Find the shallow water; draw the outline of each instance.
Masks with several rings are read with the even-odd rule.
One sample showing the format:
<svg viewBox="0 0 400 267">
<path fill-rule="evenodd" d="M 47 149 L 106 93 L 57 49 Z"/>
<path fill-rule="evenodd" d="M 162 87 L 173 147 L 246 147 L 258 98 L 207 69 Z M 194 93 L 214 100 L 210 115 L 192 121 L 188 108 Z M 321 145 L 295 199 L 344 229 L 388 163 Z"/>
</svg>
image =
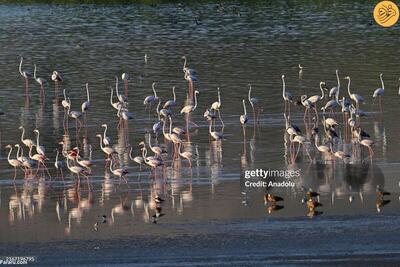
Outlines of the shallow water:
<svg viewBox="0 0 400 267">
<path fill-rule="evenodd" d="M 395 59 L 398 46 L 398 26 L 384 30 L 373 23 L 371 4 L 352 3 L 302 4 L 296 2 L 292 4 L 279 3 L 267 5 L 225 4 L 223 9 L 214 5 L 104 6 L 34 6 L 0 5 L 0 85 L 0 104 L 5 113 L 0 119 L 1 134 L 0 177 L 0 240 L 16 242 L 62 240 L 67 236 L 74 239 L 108 239 L 133 236 L 154 231 L 152 216 L 156 213 L 153 197 L 156 193 L 166 200 L 161 204 L 163 216 L 158 218 L 157 226 L 173 232 L 184 224 L 204 223 L 208 226 L 216 221 L 244 220 L 270 218 L 340 217 L 365 216 L 370 219 L 383 214 L 397 215 L 399 206 L 398 194 L 400 166 L 397 115 L 399 68 Z M 319 81 L 326 81 L 328 88 L 336 85 L 335 68 L 340 72 L 343 97 L 348 82 L 342 78 L 347 75 L 352 78 L 352 90 L 366 97 L 367 104 L 361 106 L 368 114 L 360 123 L 375 142 L 373 160 L 355 161 L 350 164 L 322 160 L 311 146 L 310 152 L 315 161 L 311 162 L 303 150 L 296 164 L 290 164 L 283 112 L 281 75 L 285 73 L 287 87 L 295 96 L 319 94 Z M 146 114 L 142 103 L 144 98 L 152 93 L 151 84 L 156 80 L 158 93 L 163 100 L 172 99 L 172 86 L 176 86 L 178 106 L 183 106 L 188 84 L 182 77 L 182 54 L 188 57 L 190 66 L 199 72 L 199 105 L 192 118 L 201 127 L 190 135 L 193 152 L 197 144 L 199 153 L 191 170 L 185 160 L 172 162 L 167 159 L 165 168 L 152 175 L 146 167 L 141 173 L 124 152 L 119 157 L 120 164 L 128 168 L 127 182 L 114 177 L 105 166 L 95 133 L 102 133 L 101 123 L 108 123 L 110 136 L 115 144 L 134 144 L 134 153 L 138 154 L 138 145 L 157 118 Z M 24 179 L 21 170 L 13 184 L 13 170 L 8 166 L 5 145 L 18 143 L 20 135 L 19 126 L 23 125 L 31 139 L 36 126 L 41 132 L 40 142 L 46 147 L 52 174 L 56 148 L 64 133 L 63 122 L 64 112 L 59 102 L 64 88 L 72 102 L 72 110 L 78 110 L 85 99 L 85 82 L 91 90 L 91 107 L 87 115 L 87 126 L 79 135 L 87 137 L 82 154 L 88 158 L 88 147 L 92 144 L 95 165 L 90 176 L 91 192 L 83 178 L 80 191 L 69 173 L 64 182 L 58 177 L 42 179 Z M 301 169 L 300 176 L 290 180 L 295 183 L 295 188 L 275 188 L 271 192 L 285 198 L 282 209 L 269 211 L 263 200 L 265 189 L 249 189 L 244 186 L 243 171 L 258 168 L 278 170 Z M 129 123 L 128 139 L 118 138 L 116 112 L 109 106 L 109 87 L 114 85 L 114 76 L 128 71 L 132 78 L 129 84 L 129 108 L 135 116 Z M 44 104 L 39 103 L 39 86 L 30 79 L 29 100 L 24 94 L 24 82 L 18 71 L 19 55 L 24 55 L 24 69 L 32 69 L 36 62 L 39 76 L 47 78 L 53 69 L 61 71 L 65 79 L 57 93 L 52 82 L 45 87 L 46 97 Z M 202 115 L 206 107 L 217 100 L 217 86 L 221 89 L 222 103 L 221 114 L 225 123 L 225 140 L 221 143 L 209 142 L 207 124 Z M 259 98 L 263 109 L 258 126 L 251 119 L 244 136 L 238 119 L 242 112 L 241 100 L 247 98 L 248 83 L 252 85 L 253 94 Z M 310 214 L 301 201 L 308 187 L 321 192 L 322 214 Z M 380 86 L 379 72 L 384 74 L 386 91 L 383 100 L 383 114 L 379 112 L 379 104 L 372 105 L 372 91 Z M 376 185 L 392 192 L 388 202 L 377 211 Z M 292 107 L 292 122 L 304 129 L 302 107 Z M 74 121 L 69 121 L 71 147 L 76 143 Z M 175 115 L 174 124 L 184 126 L 183 116 Z M 101 215 L 107 215 L 107 222 L 101 223 Z M 94 231 L 94 222 L 99 222 L 98 231 Z M 299 63 L 305 68 L 299 76 Z M 157 141 L 164 143 L 161 134 Z M 146 52 L 149 61 L 143 61 Z M 193 19 L 198 16 L 199 26 Z"/>
</svg>

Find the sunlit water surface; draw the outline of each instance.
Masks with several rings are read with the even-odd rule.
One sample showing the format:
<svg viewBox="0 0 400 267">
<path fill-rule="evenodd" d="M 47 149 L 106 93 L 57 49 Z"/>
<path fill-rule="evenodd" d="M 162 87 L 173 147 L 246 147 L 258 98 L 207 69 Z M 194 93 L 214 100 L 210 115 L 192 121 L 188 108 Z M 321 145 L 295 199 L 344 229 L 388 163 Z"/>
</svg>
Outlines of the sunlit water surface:
<svg viewBox="0 0 400 267">
<path fill-rule="evenodd" d="M 2 241 L 60 240 L 68 236 L 75 239 L 110 238 L 157 233 L 179 233 L 179 225 L 220 221 L 249 220 L 264 218 L 305 218 L 312 215 L 301 202 L 305 189 L 312 188 L 322 193 L 320 199 L 324 205 L 318 218 L 330 217 L 377 216 L 381 214 L 398 214 L 399 163 L 398 84 L 399 67 L 396 58 L 399 46 L 398 27 L 383 29 L 373 24 L 370 4 L 345 3 L 324 5 L 272 3 L 266 6 L 246 4 L 241 5 L 227 4 L 222 8 L 214 5 L 108 6 L 32 6 L 0 5 L 0 104 L 5 114 L 0 117 L 1 150 L 0 161 L 0 235 Z M 314 147 L 309 148 L 315 162 L 311 162 L 303 149 L 295 165 L 290 163 L 288 136 L 285 137 L 281 75 L 286 74 L 287 89 L 297 96 L 319 94 L 319 81 L 326 81 L 328 88 L 336 85 L 335 71 L 338 67 L 343 89 L 341 95 L 346 96 L 347 81 L 343 78 L 348 75 L 352 78 L 352 90 L 366 97 L 367 104 L 361 106 L 368 114 L 360 123 L 375 142 L 375 155 L 373 159 L 346 165 L 339 161 L 324 161 Z M 184 119 L 178 112 L 184 104 L 188 86 L 182 74 L 182 54 L 188 57 L 190 67 L 197 70 L 199 81 L 194 87 L 200 91 L 198 107 L 192 118 L 200 127 L 190 135 L 192 146 L 185 147 L 199 154 L 193 161 L 193 168 L 189 168 L 187 161 L 166 159 L 165 167 L 152 174 L 148 168 L 140 170 L 120 148 L 125 142 L 134 145 L 134 155 L 139 154 L 138 145 L 157 118 L 144 112 L 143 99 L 152 93 L 150 84 L 157 82 L 156 89 L 163 100 L 172 99 L 172 86 L 176 86 L 178 106 L 173 124 L 184 127 Z M 91 107 L 87 115 L 87 127 L 79 133 L 86 137 L 82 154 L 87 158 L 89 144 L 93 149 L 93 158 L 95 162 L 89 184 L 83 178 L 79 191 L 73 178 L 65 168 L 65 182 L 55 175 L 53 165 L 57 143 L 63 139 L 64 129 L 63 124 L 64 112 L 60 102 L 64 88 L 72 102 L 72 110 L 79 110 L 86 97 L 84 85 L 88 81 L 91 93 Z M 45 148 L 52 179 L 24 179 L 20 169 L 14 184 L 13 169 L 8 166 L 6 145 L 20 142 L 20 124 L 26 128 L 28 137 L 34 138 L 33 128 L 41 130 L 40 141 Z M 284 170 L 302 169 L 300 177 L 292 178 L 295 188 L 276 188 L 269 191 L 285 198 L 279 211 L 264 206 L 265 188 L 251 189 L 244 186 L 243 171 L 257 168 Z M 109 104 L 109 87 L 114 85 L 114 76 L 128 71 L 132 78 L 129 84 L 129 107 L 135 118 L 129 122 L 127 140 L 118 137 L 116 112 Z M 96 134 L 102 132 L 101 123 L 108 123 L 110 137 L 120 150 L 119 162 L 130 170 L 124 181 L 114 177 L 105 165 Z M 219 143 L 209 141 L 207 121 L 203 117 L 204 109 L 217 99 L 217 86 L 221 91 L 222 103 L 221 114 L 225 124 L 225 140 Z M 30 80 L 28 100 L 24 94 L 24 81 L 18 72 L 19 55 L 25 56 L 24 69 L 32 69 L 35 62 L 38 67 L 38 75 L 51 81 L 45 88 L 46 98 L 43 106 L 39 101 L 39 86 Z M 259 97 L 262 108 L 259 125 L 253 125 L 250 104 L 246 105 L 251 119 L 244 135 L 238 119 L 242 112 L 241 100 L 247 98 L 248 82 L 252 85 L 253 95 Z M 380 86 L 379 75 L 384 74 L 385 90 L 382 116 L 376 103 L 373 107 L 372 91 Z M 388 203 L 377 210 L 376 185 L 392 192 Z M 57 96 L 49 75 L 55 69 L 61 71 L 65 80 L 60 86 Z M 292 107 L 292 122 L 304 129 L 302 107 Z M 166 200 L 161 205 L 163 215 L 153 224 L 157 210 L 153 198 L 157 194 Z M 69 120 L 71 147 L 76 143 L 74 120 Z M 299 76 L 299 63 L 305 68 Z M 157 142 L 164 144 L 161 133 Z M 368 157 L 366 149 L 361 157 Z M 108 218 L 102 223 L 101 215 Z"/>
</svg>

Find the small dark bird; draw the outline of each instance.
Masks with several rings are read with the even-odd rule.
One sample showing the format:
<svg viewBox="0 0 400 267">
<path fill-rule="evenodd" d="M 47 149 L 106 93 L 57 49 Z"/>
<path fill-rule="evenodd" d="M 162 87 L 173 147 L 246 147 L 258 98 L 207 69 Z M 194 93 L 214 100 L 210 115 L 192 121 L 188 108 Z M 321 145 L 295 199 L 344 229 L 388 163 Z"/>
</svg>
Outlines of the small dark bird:
<svg viewBox="0 0 400 267">
<path fill-rule="evenodd" d="M 157 196 L 154 197 L 155 202 L 158 203 L 164 202 L 165 200 L 161 198 L 157 195 Z"/>
<path fill-rule="evenodd" d="M 392 193 L 385 191 L 379 187 L 379 186 L 378 184 L 376 191 L 377 196 L 382 198 L 383 197 L 388 195 L 392 195 L 390 194 Z"/>
<path fill-rule="evenodd" d="M 94 225 L 94 231 L 96 231 L 97 233 L 98 229 L 98 224 L 97 221 Z"/>
<path fill-rule="evenodd" d="M 310 198 L 306 203 L 309 210 L 312 211 L 317 207 L 324 206 L 321 203 L 315 200 Z"/>
<path fill-rule="evenodd" d="M 269 202 L 274 203 L 278 202 L 279 201 L 283 201 L 284 199 L 282 197 L 276 196 L 269 194 L 265 194 L 264 197 L 265 203 Z"/>
<path fill-rule="evenodd" d="M 102 223 L 106 223 L 107 221 L 107 216 L 106 215 L 102 215 Z"/>
<path fill-rule="evenodd" d="M 321 195 L 317 192 L 311 190 L 313 189 L 309 189 L 309 190 L 306 194 L 306 195 L 309 199 L 311 198 L 320 196 Z"/>
</svg>

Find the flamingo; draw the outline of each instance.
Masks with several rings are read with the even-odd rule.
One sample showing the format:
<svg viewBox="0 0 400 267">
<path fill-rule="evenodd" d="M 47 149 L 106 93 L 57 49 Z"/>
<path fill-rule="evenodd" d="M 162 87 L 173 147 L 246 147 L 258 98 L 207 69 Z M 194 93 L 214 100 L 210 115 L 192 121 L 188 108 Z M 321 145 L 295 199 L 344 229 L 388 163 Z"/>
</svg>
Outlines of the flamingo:
<svg viewBox="0 0 400 267">
<path fill-rule="evenodd" d="M 249 86 L 248 97 L 249 103 L 251 104 L 253 112 L 253 117 L 255 122 L 257 120 L 258 122 L 258 115 L 256 120 L 255 109 L 256 106 L 258 110 L 258 106 L 259 100 L 257 97 L 252 97 L 251 94 L 252 88 L 250 83 L 247 85 Z"/>
<path fill-rule="evenodd" d="M 246 109 L 245 101 L 244 99 L 242 100 L 243 106 L 244 114 L 240 116 L 240 122 L 243 126 L 244 125 L 248 122 L 247 110 Z"/>
<path fill-rule="evenodd" d="M 89 170 L 91 170 L 91 166 L 93 165 L 93 161 L 91 160 L 91 156 L 92 152 L 91 145 L 89 149 L 90 150 L 90 154 L 89 159 L 84 159 L 80 160 L 81 158 L 81 156 L 79 154 L 79 149 L 80 148 L 76 147 L 77 151 L 77 154 L 76 161 L 80 166 L 85 168 Z"/>
<path fill-rule="evenodd" d="M 29 84 L 29 78 L 33 77 L 32 76 L 31 72 L 26 70 L 22 70 L 23 57 L 21 57 L 19 67 L 19 71 L 22 77 L 24 77 L 25 81 L 25 86 L 27 91 L 28 90 Z"/>
<path fill-rule="evenodd" d="M 163 106 L 164 109 L 170 109 L 175 106 L 176 106 L 176 99 L 175 86 L 172 87 L 173 95 L 173 100 L 169 100 L 166 102 L 165 103 Z"/>
<path fill-rule="evenodd" d="M 22 166 L 22 162 L 18 161 L 20 160 L 14 159 L 10 159 L 10 155 L 11 155 L 13 149 L 11 145 L 9 144 L 5 147 L 10 149 L 8 155 L 7 159 L 9 164 L 13 167 L 14 167 L 14 179 L 13 177 L 14 181 L 16 179 L 17 169 L 17 168 L 21 168 Z"/>
<path fill-rule="evenodd" d="M 350 88 L 351 80 L 349 76 L 348 76 L 344 78 L 348 80 L 348 92 L 350 99 L 351 99 L 356 102 L 356 106 L 357 108 L 359 107 L 359 103 L 365 103 L 365 102 L 364 98 L 360 95 L 353 93 L 351 93 Z"/>
<path fill-rule="evenodd" d="M 317 113 L 317 111 L 314 104 L 310 101 L 307 99 L 307 95 L 302 95 L 301 98 L 301 103 L 305 108 L 304 117 L 303 115 L 303 120 L 305 120 L 307 115 L 310 110 L 310 109 L 314 108 L 316 115 Z"/>
<path fill-rule="evenodd" d="M 294 143 L 298 143 L 298 148 L 296 153 L 294 157 L 293 158 L 293 162 L 295 162 L 297 158 L 298 154 L 300 150 L 300 148 L 302 145 L 305 149 L 308 156 L 310 160 L 312 160 L 307 147 L 310 143 L 310 141 L 305 137 L 301 135 L 291 135 L 290 137 L 290 141 L 294 144 Z M 293 146 L 294 149 L 294 145 Z"/>
<path fill-rule="evenodd" d="M 37 139 L 36 142 L 37 146 L 36 144 L 36 152 L 41 155 L 45 156 L 45 148 L 39 144 L 39 141 L 40 133 L 38 129 L 35 129 L 34 131 L 36 134 Z"/>
<path fill-rule="evenodd" d="M 36 166 L 36 162 L 33 160 L 29 158 L 23 156 L 23 151 L 21 146 L 21 154 L 19 158 L 18 158 L 22 163 L 23 167 L 27 170 L 32 170 L 32 168 Z M 19 147 L 19 144 L 16 145 L 14 145 Z M 32 148 L 33 147 L 28 148 L 31 150 Z"/>
<path fill-rule="evenodd" d="M 188 68 L 186 65 L 187 65 L 187 60 L 186 56 L 182 56 L 182 59 L 184 59 L 184 64 L 182 69 L 185 74 L 189 74 L 193 76 L 196 76 L 197 74 L 196 70 Z"/>
<path fill-rule="evenodd" d="M 331 88 L 331 90 L 329 92 L 329 97 L 334 97 L 334 99 L 329 100 L 325 105 L 323 108 L 326 109 L 324 110 L 330 109 L 332 113 L 334 108 L 335 109 L 340 105 L 339 101 L 340 87 L 340 80 L 338 74 L 338 70 L 336 70 L 336 74 L 338 86 Z"/>
<path fill-rule="evenodd" d="M 116 75 L 115 79 L 116 77 L 116 92 L 118 100 L 122 103 L 126 103 L 128 100 L 128 99 L 125 95 L 119 94 L 119 87 L 118 78 Z"/>
<path fill-rule="evenodd" d="M 361 128 L 358 128 L 358 140 L 359 144 L 368 148 L 369 154 L 369 158 L 370 156 L 371 160 L 374 154 L 374 150 L 373 152 L 372 146 L 374 145 L 374 141 L 370 139 L 366 138 L 363 138 L 361 134 Z"/>
<path fill-rule="evenodd" d="M 381 108 L 381 97 L 383 96 L 384 92 L 384 87 L 383 76 L 381 72 L 380 76 L 381 84 L 382 87 L 375 90 L 373 94 L 373 98 L 379 97 L 379 104 Z"/>
<path fill-rule="evenodd" d="M 87 99 L 81 106 L 81 110 L 83 114 L 84 113 L 90 108 L 90 101 L 89 88 L 88 83 L 86 83 L 86 87 Z"/>
<path fill-rule="evenodd" d="M 144 160 L 142 156 L 139 156 L 133 157 L 132 154 L 133 147 L 131 145 L 130 150 L 130 151 L 129 155 L 130 159 L 138 164 L 139 164 L 140 168 L 140 172 L 141 171 L 142 165 L 144 162 Z M 143 144 L 144 146 L 144 143 Z"/>
<path fill-rule="evenodd" d="M 151 109 L 151 104 L 158 100 L 157 94 L 155 88 L 156 82 L 153 82 L 152 85 L 153 95 L 150 95 L 145 98 L 143 104 L 147 106 L 146 107 L 149 105 Z"/>
<path fill-rule="evenodd" d="M 330 154 L 331 152 L 331 150 L 329 146 L 325 145 L 318 145 L 318 139 L 319 141 L 318 135 L 315 135 L 315 145 L 318 150 L 319 151 L 325 154 Z"/>
<path fill-rule="evenodd" d="M 118 118 L 125 120 L 123 121 L 127 121 L 133 119 L 133 114 L 127 110 L 128 109 L 122 107 L 121 105 L 118 110 L 117 117 L 120 117 Z"/>
<path fill-rule="evenodd" d="M 102 124 L 101 126 L 105 128 L 104 130 L 103 137 L 102 141 L 105 146 L 111 146 L 111 141 L 109 137 L 107 135 L 107 131 L 108 127 L 107 124 Z"/>
<path fill-rule="evenodd" d="M 110 102 L 111 106 L 117 110 L 119 110 L 119 108 L 123 106 L 123 103 L 119 102 L 120 101 L 116 102 L 113 102 L 113 93 L 114 89 L 111 87 L 110 86 L 111 91 Z"/>
<path fill-rule="evenodd" d="M 77 136 L 78 134 L 78 122 L 79 124 L 79 130 L 82 125 L 82 124 L 79 118 L 83 116 L 81 115 L 84 113 L 77 111 L 71 111 L 71 101 L 69 97 L 68 96 L 68 100 L 69 104 L 67 113 L 69 117 L 75 119 L 76 131 Z"/>
<path fill-rule="evenodd" d="M 209 133 L 212 138 L 217 141 L 224 139 L 224 136 L 222 132 L 214 131 L 211 130 L 211 122 L 209 125 Z"/>
<path fill-rule="evenodd" d="M 157 111 L 158 121 L 155 123 L 154 123 L 152 128 L 154 133 L 157 135 L 161 128 L 161 123 L 160 112 L 159 108 L 161 103 L 161 98 L 159 98 L 159 103 L 158 103 L 156 111 Z"/>
<path fill-rule="evenodd" d="M 121 168 L 113 169 L 112 164 L 113 166 L 113 162 L 111 160 L 110 168 L 109 166 L 111 173 L 112 173 L 116 176 L 120 178 L 123 178 L 126 174 L 130 173 L 124 168 Z"/>
<path fill-rule="evenodd" d="M 24 138 L 25 132 L 25 128 L 22 126 L 20 126 L 19 129 L 22 130 L 21 138 L 21 142 L 27 147 L 30 148 L 31 146 L 35 146 L 36 144 L 32 139 Z"/>
<path fill-rule="evenodd" d="M 219 86 L 217 89 L 218 95 L 218 101 L 214 102 L 213 104 L 212 102 L 211 109 L 215 110 L 219 110 L 221 106 L 220 90 Z"/>
<path fill-rule="evenodd" d="M 63 94 L 64 98 L 61 103 L 63 107 L 65 110 L 69 107 L 70 107 L 70 102 L 68 102 L 66 95 L 66 91 L 67 90 L 63 89 Z"/>
<path fill-rule="evenodd" d="M 32 155 L 32 147 L 30 147 L 29 153 L 29 157 L 30 159 L 38 162 L 37 166 L 38 166 L 36 174 L 38 171 L 41 164 L 45 169 L 47 172 L 49 176 L 51 176 L 46 165 L 45 164 L 46 157 L 43 155 L 39 153 Z"/>
<path fill-rule="evenodd" d="M 191 166 L 192 168 L 191 158 L 192 160 L 192 153 L 188 151 L 181 152 L 181 147 L 182 143 L 179 143 L 179 146 L 178 150 L 179 156 L 181 156 L 183 158 L 188 160 L 190 168 Z"/>
<path fill-rule="evenodd" d="M 108 159 L 109 159 L 112 154 L 114 153 L 114 149 L 108 146 L 103 146 L 102 134 L 101 136 L 101 134 L 97 134 L 96 137 L 98 137 L 100 140 L 100 147 L 102 151 L 106 154 Z"/>
<path fill-rule="evenodd" d="M 314 104 L 319 101 L 323 99 L 324 99 L 325 96 L 323 87 L 321 86 L 326 84 L 324 83 L 326 82 L 321 81 L 320 84 L 321 95 L 315 95 L 308 98 L 309 101 Z"/>
<path fill-rule="evenodd" d="M 285 108 L 284 113 L 286 113 L 287 107 L 288 104 L 288 111 L 290 115 L 290 104 L 293 100 L 293 98 L 292 94 L 288 91 L 287 92 L 284 78 L 285 80 L 285 75 L 281 75 L 283 87 L 282 90 L 282 96 L 285 103 Z"/>
<path fill-rule="evenodd" d="M 329 92 L 329 97 L 334 97 L 335 95 L 335 97 L 339 95 L 340 89 L 340 81 L 338 73 L 338 69 L 336 69 L 337 86 L 331 88 Z"/>
<path fill-rule="evenodd" d="M 57 171 L 57 176 L 59 171 L 63 180 L 63 170 L 64 164 L 63 162 L 58 160 L 59 156 L 59 151 L 57 148 L 56 156 L 55 160 L 54 165 Z"/>
<path fill-rule="evenodd" d="M 85 176 L 86 178 L 86 172 L 85 168 L 78 166 L 71 166 L 69 163 L 69 159 L 67 159 L 67 166 L 71 173 L 76 174 L 78 178 L 78 180 L 81 174 Z"/>
<path fill-rule="evenodd" d="M 55 70 L 56 71 L 53 71 L 51 78 L 53 82 L 54 80 L 55 86 L 56 90 L 58 87 L 58 83 L 63 81 L 63 79 L 60 72 L 59 72 Z"/>
<path fill-rule="evenodd" d="M 163 152 L 162 148 L 158 146 L 152 146 L 151 141 L 151 133 L 148 133 L 149 142 L 149 146 L 150 148 L 153 152 L 154 153 L 158 156 L 160 156 Z"/>
<path fill-rule="evenodd" d="M 180 112 L 180 114 L 185 114 L 186 116 L 187 131 L 188 131 L 189 119 L 189 115 L 193 112 L 194 112 L 197 107 L 197 94 L 199 94 L 199 91 L 196 90 L 194 95 L 195 101 L 195 105 L 189 104 L 185 106 L 184 106 Z"/>
<path fill-rule="evenodd" d="M 38 77 L 36 76 L 37 68 L 35 63 L 34 66 L 34 78 L 36 82 L 40 85 L 41 89 L 40 94 L 43 99 L 45 95 L 44 94 L 44 85 L 47 84 L 47 81 L 44 79 L 40 77 Z"/>
<path fill-rule="evenodd" d="M 174 146 L 174 157 L 177 148 L 179 144 L 183 142 L 178 133 L 172 132 L 172 119 L 173 118 L 169 117 L 170 124 L 169 131 L 169 137 L 172 142 L 173 142 Z"/>
<path fill-rule="evenodd" d="M 27 160 L 28 160 L 28 158 L 23 156 L 23 151 L 22 147 L 18 144 L 15 144 L 14 147 L 17 147 L 17 155 L 16 153 L 17 160 L 18 160 L 22 163 Z"/>
<path fill-rule="evenodd" d="M 165 131 L 165 127 L 166 123 L 164 118 L 163 120 L 163 135 L 166 140 L 171 141 L 171 137 L 170 134 Z"/>
<path fill-rule="evenodd" d="M 154 170 L 158 167 L 164 165 L 164 164 L 161 158 L 152 157 L 152 156 L 147 157 L 147 149 L 144 147 L 143 146 L 142 152 L 142 156 L 144 160 L 144 162 Z"/>
<path fill-rule="evenodd" d="M 124 82 L 124 90 L 126 97 L 128 94 L 128 85 L 130 78 L 130 77 L 128 73 L 122 73 L 121 77 Z"/>
</svg>

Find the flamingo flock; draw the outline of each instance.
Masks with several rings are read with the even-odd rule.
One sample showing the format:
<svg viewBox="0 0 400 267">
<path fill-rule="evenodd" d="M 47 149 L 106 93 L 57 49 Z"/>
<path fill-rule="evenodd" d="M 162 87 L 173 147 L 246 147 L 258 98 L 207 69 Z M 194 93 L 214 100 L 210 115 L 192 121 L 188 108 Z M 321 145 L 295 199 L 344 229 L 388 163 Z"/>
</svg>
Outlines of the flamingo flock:
<svg viewBox="0 0 400 267">
<path fill-rule="evenodd" d="M 285 132 L 289 138 L 290 146 L 290 162 L 293 163 L 302 156 L 301 147 L 311 162 L 315 162 L 319 153 L 324 161 L 334 161 L 336 157 L 347 164 L 362 159 L 362 147 L 368 151 L 368 158 L 372 160 L 374 153 L 373 147 L 375 142 L 362 128 L 361 119 L 366 113 L 360 109 L 360 104 L 366 104 L 365 98 L 351 90 L 351 78 L 346 76 L 348 96 L 344 95 L 340 99 L 341 85 L 338 69 L 336 71 L 337 85 L 328 90 L 325 82 L 321 81 L 318 89 L 321 93 L 310 96 L 304 94 L 299 96 L 300 101 L 288 90 L 285 79 L 285 75 L 281 75 L 283 106 L 283 112 L 285 120 Z M 187 97 L 180 109 L 176 94 L 177 86 L 172 87 L 172 99 L 164 101 L 157 92 L 157 83 L 153 82 L 151 86 L 152 93 L 145 97 L 143 101 L 144 109 L 150 117 L 156 116 L 151 132 L 147 131 L 143 140 L 137 146 L 130 144 L 127 139 L 122 148 L 113 144 L 112 137 L 107 134 L 108 124 L 101 122 L 98 126 L 105 129 L 95 134 L 99 141 L 98 146 L 104 154 L 107 167 L 115 177 L 124 178 L 130 171 L 120 164 L 118 158 L 129 151 L 129 158 L 142 170 L 142 166 L 148 166 L 154 173 L 159 168 L 164 168 L 167 159 L 175 160 L 180 159 L 186 160 L 190 169 L 194 155 L 191 133 L 201 128 L 193 119 L 193 114 L 197 112 L 200 92 L 196 84 L 198 82 L 197 71 L 188 67 L 187 57 L 183 56 L 183 77 L 188 83 Z M 60 141 L 61 149 L 56 149 L 56 157 L 53 163 L 57 176 L 64 178 L 64 170 L 68 169 L 72 175 L 89 177 L 93 163 L 91 156 L 92 147 L 90 146 L 90 158 L 83 158 L 80 153 L 83 143 L 87 142 L 88 136 L 81 136 L 81 129 L 86 127 L 87 117 L 92 106 L 89 83 L 85 83 L 86 99 L 80 106 L 73 102 L 64 89 L 61 104 L 64 110 L 64 136 L 69 136 L 68 120 L 75 119 L 76 146 L 70 150 L 71 141 Z M 22 133 L 20 138 L 21 144 L 7 145 L 8 153 L 7 161 L 14 169 L 14 180 L 20 168 L 26 176 L 33 175 L 33 169 L 51 177 L 47 164 L 50 160 L 46 155 L 46 150 L 41 141 L 39 128 L 34 130 L 36 140 L 28 139 L 24 126 L 19 126 Z M 128 97 L 130 77 L 128 73 L 124 73 L 120 76 L 124 83 L 124 92 L 119 91 L 118 77 L 115 77 L 115 88 L 110 87 L 110 105 L 116 112 L 118 134 L 127 136 L 129 123 L 135 116 L 129 109 Z M 204 113 L 204 117 L 207 121 L 210 142 L 216 142 L 219 146 L 226 138 L 224 132 L 225 126 L 222 116 L 223 107 L 222 90 L 218 86 L 215 100 Z M 238 122 L 243 128 L 244 136 L 246 126 L 251 119 L 247 113 L 246 103 L 250 105 L 253 115 L 252 121 L 254 125 L 258 124 L 262 109 L 261 100 L 252 94 L 252 87 L 249 83 L 247 97 L 242 99 L 243 113 L 238 116 Z M 47 80 L 37 76 L 38 69 L 35 63 L 33 76 L 29 70 L 23 70 L 24 58 L 20 57 L 19 72 L 24 80 L 26 93 L 29 93 L 29 81 L 32 77 L 39 86 L 41 102 L 45 100 Z M 294 124 L 291 119 L 291 114 L 295 105 L 304 107 L 304 130 Z M 51 77 L 57 91 L 64 81 L 61 72 L 54 70 Z M 380 74 L 381 87 L 373 91 L 373 99 L 379 98 L 380 107 L 385 88 L 382 74 Z M 177 122 L 185 122 L 185 127 L 179 127 Z M 162 132 L 163 142 L 159 142 L 158 136 Z M 340 115 L 343 119 L 342 123 L 337 122 Z M 24 149 L 30 152 L 24 157 Z M 14 146 L 17 150 L 16 154 L 12 153 Z M 304 69 L 299 64 L 301 74 Z M 318 125 L 322 124 L 322 132 Z"/>
</svg>

